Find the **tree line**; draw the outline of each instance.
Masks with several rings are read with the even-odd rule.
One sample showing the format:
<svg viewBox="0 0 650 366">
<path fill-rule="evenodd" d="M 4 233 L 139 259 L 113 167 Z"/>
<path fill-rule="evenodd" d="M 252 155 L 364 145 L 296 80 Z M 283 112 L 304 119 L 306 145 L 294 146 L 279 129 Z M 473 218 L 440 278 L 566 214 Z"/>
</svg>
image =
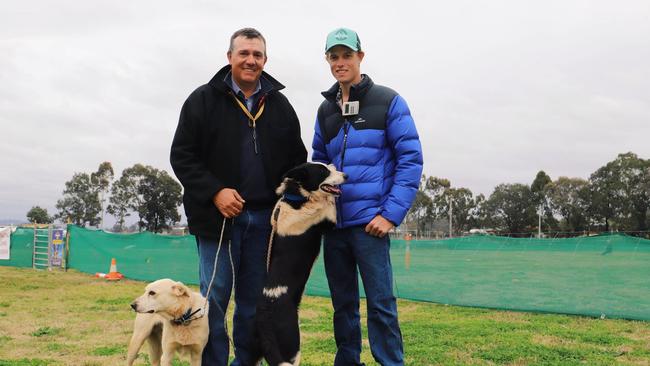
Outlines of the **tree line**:
<svg viewBox="0 0 650 366">
<path fill-rule="evenodd" d="M 120 178 L 114 181 L 114 171 L 110 162 L 102 162 L 95 173 L 74 173 L 72 178 L 66 182 L 62 198 L 57 201 L 56 206 L 58 212 L 51 218 L 45 209 L 35 205 L 27 214 L 28 220 L 33 223 L 50 223 L 56 220 L 72 223 L 79 226 L 103 226 L 105 212 L 111 215 L 117 220 L 112 230 L 121 232 L 126 230 L 126 218 L 134 214 L 138 216 L 137 229 L 153 232 L 160 232 L 181 221 L 178 209 L 182 202 L 182 186 L 165 171 L 147 165 L 137 164 L 123 170 Z"/>
<path fill-rule="evenodd" d="M 437 231 L 448 232 L 448 221 L 451 215 L 452 235 L 459 235 L 475 228 L 489 229 L 499 234 L 514 234 L 525 235 L 536 234 L 540 228 L 544 232 L 562 233 L 616 231 L 647 231 L 649 225 L 648 212 L 650 205 L 650 160 L 644 160 L 631 152 L 620 154 L 614 159 L 592 173 L 588 179 L 563 177 L 553 180 L 543 171 L 539 171 L 530 184 L 512 183 L 500 183 L 487 198 L 482 194 L 474 196 L 470 189 L 453 187 L 448 179 L 423 175 L 415 201 L 406 218 L 406 227 L 419 233 Z"/>
<path fill-rule="evenodd" d="M 413 204 L 401 228 L 419 233 L 436 231 L 447 232 L 450 215 L 452 224 L 452 235 L 457 236 L 476 228 L 489 229 L 500 234 L 531 235 L 540 231 L 559 233 L 616 231 L 647 231 L 650 224 L 648 212 L 650 208 L 650 160 L 644 160 L 631 152 L 621 154 L 592 173 L 588 179 L 563 177 L 553 180 L 543 171 L 539 171 L 530 184 L 514 183 L 500 183 L 487 198 L 482 194 L 474 195 L 469 188 L 453 187 L 448 179 L 423 175 Z M 76 173 L 66 182 L 63 197 L 56 202 L 57 213 L 51 218 L 43 208 L 35 205 L 27 214 L 29 221 L 35 223 L 50 223 L 54 220 L 69 221 L 80 226 L 103 226 L 104 211 L 116 218 L 115 231 L 125 231 L 126 217 L 138 215 L 137 229 L 160 232 L 180 221 L 178 209 L 182 202 L 182 189 L 179 183 L 165 171 L 141 164 L 125 169 L 116 181 L 111 163 L 103 162 L 94 173 Z"/>
</svg>

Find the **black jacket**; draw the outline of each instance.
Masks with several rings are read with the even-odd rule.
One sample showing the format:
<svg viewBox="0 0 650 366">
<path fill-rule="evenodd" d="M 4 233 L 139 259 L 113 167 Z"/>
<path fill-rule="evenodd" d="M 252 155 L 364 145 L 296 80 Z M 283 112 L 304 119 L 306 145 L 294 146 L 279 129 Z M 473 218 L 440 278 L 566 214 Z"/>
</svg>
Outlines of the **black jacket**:
<svg viewBox="0 0 650 366">
<path fill-rule="evenodd" d="M 240 159 L 242 135 L 241 124 L 247 123 L 248 119 L 231 95 L 231 88 L 224 80 L 232 68 L 228 65 L 223 68 L 206 84 L 199 87 L 187 98 L 182 108 L 179 121 L 171 148 L 170 161 L 174 171 L 184 188 L 183 202 L 191 234 L 196 235 L 219 238 L 223 217 L 212 201 L 213 196 L 224 187 L 239 190 L 242 172 Z M 274 87 L 264 95 L 265 110 L 257 121 L 256 131 L 259 150 L 262 157 L 268 189 L 272 192 L 279 185 L 283 174 L 291 168 L 306 161 L 307 153 L 301 138 L 299 121 L 294 110 L 284 95 L 278 91 L 285 87 L 264 71 L 262 76 Z M 252 115 L 256 114 L 259 107 L 259 103 L 253 108 Z M 229 237 L 228 229 L 224 237 Z"/>
</svg>

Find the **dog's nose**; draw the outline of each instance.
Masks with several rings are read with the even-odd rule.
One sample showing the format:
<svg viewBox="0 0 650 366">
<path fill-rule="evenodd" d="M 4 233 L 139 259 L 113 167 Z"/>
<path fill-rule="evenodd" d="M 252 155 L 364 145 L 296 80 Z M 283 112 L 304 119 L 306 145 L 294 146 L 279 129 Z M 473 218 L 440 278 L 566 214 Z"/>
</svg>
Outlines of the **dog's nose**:
<svg viewBox="0 0 650 366">
<path fill-rule="evenodd" d="M 343 173 L 343 179 L 346 180 L 348 179 L 348 175 L 345 173 Z"/>
<path fill-rule="evenodd" d="M 135 302 L 131 303 L 130 305 L 133 310 L 137 310 L 137 303 Z"/>
</svg>

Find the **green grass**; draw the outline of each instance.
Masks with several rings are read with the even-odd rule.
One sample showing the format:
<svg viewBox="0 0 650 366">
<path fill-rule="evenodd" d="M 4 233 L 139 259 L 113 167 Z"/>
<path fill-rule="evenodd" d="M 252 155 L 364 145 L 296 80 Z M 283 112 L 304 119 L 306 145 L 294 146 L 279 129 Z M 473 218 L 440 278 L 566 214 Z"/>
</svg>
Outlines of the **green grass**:
<svg viewBox="0 0 650 366">
<path fill-rule="evenodd" d="M 93 355 L 102 356 L 109 356 L 114 355 L 125 354 L 128 348 L 124 345 L 112 345 L 114 346 L 101 347 L 94 349 L 91 354 Z"/>
<path fill-rule="evenodd" d="M 0 359 L 0 366 L 45 366 L 51 365 L 53 364 L 49 361 L 40 359 L 28 359 L 10 360 L 6 360 Z"/>
<path fill-rule="evenodd" d="M 649 322 L 590 318 L 575 316 L 499 311 L 407 301 L 398 301 L 405 351 L 406 365 L 650 365 L 650 326 Z M 145 283 L 127 280 L 113 283 L 77 272 L 48 272 L 0 266 L 0 293 L 2 297 L 0 307 L 7 316 L 0 317 L 0 366 L 108 366 L 124 364 L 134 316 L 129 307 L 130 302 L 142 293 Z M 332 333 L 332 312 L 329 298 L 306 297 L 301 308 L 301 321 L 303 365 L 332 365 L 336 348 Z M 364 339 L 362 361 L 369 365 L 374 365 L 367 340 L 367 329 L 363 322 Z M 135 364 L 140 366 L 150 365 L 144 349 Z M 174 366 L 188 366 L 188 362 L 176 360 Z M 365 317 L 364 302 L 361 317 Z M 30 290 L 24 290 L 28 283 Z"/>
<path fill-rule="evenodd" d="M 30 333 L 31 336 L 35 337 L 39 337 L 56 335 L 60 333 L 61 329 L 48 327 L 42 327 Z"/>
</svg>

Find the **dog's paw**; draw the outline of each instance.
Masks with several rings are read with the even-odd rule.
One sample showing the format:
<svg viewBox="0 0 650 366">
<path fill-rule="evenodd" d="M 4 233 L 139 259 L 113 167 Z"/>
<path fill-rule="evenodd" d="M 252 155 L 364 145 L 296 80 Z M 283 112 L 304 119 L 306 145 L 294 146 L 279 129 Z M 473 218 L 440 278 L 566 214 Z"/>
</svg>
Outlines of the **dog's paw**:
<svg viewBox="0 0 650 366">
<path fill-rule="evenodd" d="M 283 362 L 278 365 L 280 366 L 294 366 L 290 363 L 286 362 Z"/>
</svg>

